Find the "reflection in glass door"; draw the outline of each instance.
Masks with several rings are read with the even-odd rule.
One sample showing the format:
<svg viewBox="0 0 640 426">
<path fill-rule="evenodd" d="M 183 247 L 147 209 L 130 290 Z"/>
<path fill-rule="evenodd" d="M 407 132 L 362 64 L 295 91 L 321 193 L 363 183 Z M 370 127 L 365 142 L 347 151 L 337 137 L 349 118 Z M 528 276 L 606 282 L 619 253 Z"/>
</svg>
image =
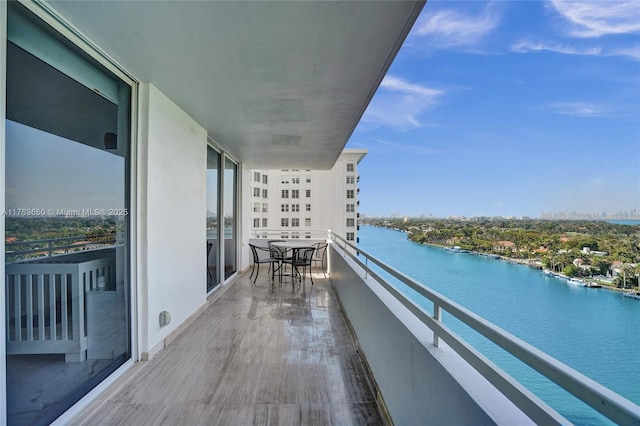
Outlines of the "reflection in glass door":
<svg viewBox="0 0 640 426">
<path fill-rule="evenodd" d="M 224 211 L 224 233 L 225 249 L 224 253 L 225 271 L 225 280 L 236 272 L 237 268 L 236 264 L 237 248 L 236 238 L 237 228 L 236 224 L 237 180 L 237 165 L 225 156 L 224 185 L 224 203 L 223 207 Z"/>
<path fill-rule="evenodd" d="M 129 228 L 128 177 L 131 88 L 107 71 L 33 22 L 19 5 L 12 4 L 9 8 L 7 55 L 7 97 L 5 191 L 5 257 L 7 407 L 9 424 L 48 424 L 69 408 L 130 357 L 129 312 Z M 74 69 L 64 65 L 60 58 L 74 58 Z M 47 45 L 46 60 L 41 59 L 42 45 Z"/>
<path fill-rule="evenodd" d="M 218 200 L 219 188 L 220 154 L 208 145 L 207 150 L 207 208 L 206 227 L 207 249 L 207 292 L 211 291 L 220 284 L 219 267 L 218 269 L 219 258 L 218 235 L 218 211 L 219 205 Z"/>
</svg>

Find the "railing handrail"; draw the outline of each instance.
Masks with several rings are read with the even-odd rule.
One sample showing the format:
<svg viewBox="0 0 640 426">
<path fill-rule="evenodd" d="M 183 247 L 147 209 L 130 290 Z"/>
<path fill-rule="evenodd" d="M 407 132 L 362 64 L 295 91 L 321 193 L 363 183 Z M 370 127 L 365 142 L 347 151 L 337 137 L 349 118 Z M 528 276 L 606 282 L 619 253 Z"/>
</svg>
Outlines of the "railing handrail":
<svg viewBox="0 0 640 426">
<path fill-rule="evenodd" d="M 506 351 L 578 398 L 605 416 L 619 424 L 637 424 L 640 420 L 640 406 L 586 376 L 442 295 L 400 272 L 335 233 L 329 231 L 330 235 L 355 252 L 361 255 L 434 303 L 434 316 L 430 315 L 414 302 L 377 274 L 348 250 L 343 251 L 366 271 L 371 274 L 401 303 L 417 316 L 419 320 L 434 332 L 434 343 L 437 347 L 438 338 L 442 338 L 481 374 L 503 392 L 508 391 L 517 393 L 518 397 L 513 402 L 535 421 L 544 419 L 562 422 L 556 412 L 512 379 L 508 380 L 499 368 L 483 357 L 478 355 L 465 341 L 450 331 L 441 323 L 439 309 L 444 310 Z"/>
<path fill-rule="evenodd" d="M 305 235 L 311 235 L 310 239 L 328 239 L 330 231 L 326 229 L 306 228 L 251 228 L 250 238 L 262 239 L 257 237 L 257 235 L 262 235 L 266 234 L 272 236 L 280 238 L 280 235 L 284 233 L 289 234 L 289 239 L 292 234 L 300 236 L 300 239 L 306 239 Z"/>
<path fill-rule="evenodd" d="M 33 246 L 37 244 L 45 245 L 42 247 L 32 248 L 24 250 L 6 251 L 4 256 L 7 258 L 14 258 L 36 253 L 44 253 L 43 257 L 51 257 L 54 255 L 54 251 L 65 250 L 86 247 L 91 244 L 100 244 L 104 245 L 104 243 L 89 241 L 92 238 L 97 238 L 109 236 L 113 236 L 115 233 L 105 233 L 103 234 L 86 235 L 67 237 L 62 237 L 34 240 L 10 242 L 4 244 L 6 248 L 24 246 Z M 83 245 L 71 244 L 59 245 L 55 245 L 52 243 L 74 241 L 74 240 L 87 242 Z M 108 246 L 108 247 L 115 246 L 115 243 Z"/>
<path fill-rule="evenodd" d="M 58 241 L 66 241 L 84 239 L 92 238 L 97 237 L 101 237 L 113 235 L 113 233 L 106 233 L 104 234 L 98 234 L 87 236 L 87 235 L 67 237 L 60 237 L 44 239 L 34 240 L 21 241 L 9 242 L 5 243 L 6 247 L 21 245 L 41 243 L 46 243 Z"/>
</svg>

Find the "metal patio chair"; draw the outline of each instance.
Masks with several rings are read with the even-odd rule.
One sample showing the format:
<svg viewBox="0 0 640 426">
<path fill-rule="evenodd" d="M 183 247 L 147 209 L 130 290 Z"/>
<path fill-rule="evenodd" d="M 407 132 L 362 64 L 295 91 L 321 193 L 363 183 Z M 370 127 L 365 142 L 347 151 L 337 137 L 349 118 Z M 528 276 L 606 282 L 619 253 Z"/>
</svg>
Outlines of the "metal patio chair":
<svg viewBox="0 0 640 426">
<path fill-rule="evenodd" d="M 328 244 L 323 242 L 313 244 L 313 246 L 316 250 L 313 257 L 312 262 L 314 264 L 320 263 L 324 277 L 326 278 L 326 271 L 325 258 Z"/>
<path fill-rule="evenodd" d="M 267 247 L 262 247 L 251 244 L 249 244 L 252 252 L 253 258 L 253 262 L 250 281 L 255 271 L 255 277 L 253 282 L 255 285 L 259 272 L 260 264 L 269 264 L 269 269 L 273 270 L 278 263 L 279 265 L 279 260 L 273 257 L 271 249 Z M 273 272 L 272 274 L 272 281 L 273 279 Z"/>
</svg>

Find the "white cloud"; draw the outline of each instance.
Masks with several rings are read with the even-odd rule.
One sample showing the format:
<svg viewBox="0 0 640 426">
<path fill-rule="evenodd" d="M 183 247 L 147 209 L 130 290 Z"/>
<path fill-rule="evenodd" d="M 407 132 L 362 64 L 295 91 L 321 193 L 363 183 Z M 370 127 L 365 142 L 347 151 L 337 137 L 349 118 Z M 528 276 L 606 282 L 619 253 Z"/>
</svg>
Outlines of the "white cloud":
<svg viewBox="0 0 640 426">
<path fill-rule="evenodd" d="M 617 49 L 612 51 L 612 56 L 626 56 L 636 60 L 640 61 L 640 45 L 636 45 L 636 46 L 628 48 L 622 49 Z"/>
<path fill-rule="evenodd" d="M 567 115 L 579 117 L 594 117 L 603 116 L 608 113 L 608 109 L 604 106 L 599 104 L 586 102 L 560 102 L 551 105 L 552 110 L 556 113 L 563 115 Z"/>
<path fill-rule="evenodd" d="M 406 129 L 421 127 L 425 125 L 419 118 L 423 113 L 436 104 L 438 98 L 444 95 L 444 91 L 408 82 L 402 79 L 392 76 L 386 76 L 382 82 L 379 89 L 363 117 L 363 121 L 370 124 Z"/>
<path fill-rule="evenodd" d="M 628 57 L 635 60 L 640 60 L 640 45 L 628 48 L 608 49 L 597 46 L 580 48 L 566 44 L 555 44 L 540 42 L 535 42 L 528 40 L 522 40 L 512 46 L 511 51 L 521 53 L 547 51 L 552 52 L 571 55 L 594 56 L 608 57 L 619 56 Z"/>
<path fill-rule="evenodd" d="M 602 48 L 598 47 L 584 48 L 580 49 L 569 45 L 553 44 L 548 44 L 523 40 L 512 46 L 512 51 L 523 53 L 534 51 L 548 51 L 565 54 L 574 55 L 602 56 L 603 52 Z"/>
<path fill-rule="evenodd" d="M 571 24 L 569 34 L 575 37 L 586 38 L 598 37 L 611 34 L 628 34 L 640 32 L 640 4 L 638 0 L 624 1 L 577 1 L 551 0 L 551 4 L 559 14 Z"/>
<path fill-rule="evenodd" d="M 386 76 L 381 83 L 381 87 L 394 91 L 405 93 L 411 96 L 415 96 L 427 99 L 434 98 L 442 94 L 442 90 L 430 88 L 407 82 L 399 78 L 391 76 Z"/>
<path fill-rule="evenodd" d="M 498 16 L 487 7 L 477 16 L 462 13 L 455 10 L 444 10 L 431 14 L 424 14 L 425 17 L 417 23 L 415 34 L 422 36 L 428 36 L 434 45 L 442 47 L 469 45 L 477 44 L 481 39 L 492 31 L 497 25 L 499 20 Z"/>
<path fill-rule="evenodd" d="M 408 145 L 409 144 L 391 142 L 379 139 L 375 139 L 375 143 L 376 142 L 382 145 L 391 147 L 394 152 L 405 152 L 409 153 L 413 155 L 439 155 L 444 153 L 444 151 L 440 149 L 436 149 L 424 146 Z"/>
</svg>

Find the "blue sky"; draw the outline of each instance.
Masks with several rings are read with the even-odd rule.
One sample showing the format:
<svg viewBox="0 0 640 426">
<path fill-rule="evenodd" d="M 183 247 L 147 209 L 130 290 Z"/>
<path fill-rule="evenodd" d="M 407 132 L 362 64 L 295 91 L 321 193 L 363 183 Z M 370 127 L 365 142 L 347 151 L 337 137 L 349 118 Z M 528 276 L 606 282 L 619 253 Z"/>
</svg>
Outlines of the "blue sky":
<svg viewBox="0 0 640 426">
<path fill-rule="evenodd" d="M 541 213 L 565 211 L 612 213 L 640 208 L 640 1 L 623 2 L 505 1 L 443 1 L 429 0 L 346 147 L 369 149 L 359 166 L 361 213 L 384 216 L 397 212 L 403 215 L 527 216 L 538 217 Z"/>
</svg>

